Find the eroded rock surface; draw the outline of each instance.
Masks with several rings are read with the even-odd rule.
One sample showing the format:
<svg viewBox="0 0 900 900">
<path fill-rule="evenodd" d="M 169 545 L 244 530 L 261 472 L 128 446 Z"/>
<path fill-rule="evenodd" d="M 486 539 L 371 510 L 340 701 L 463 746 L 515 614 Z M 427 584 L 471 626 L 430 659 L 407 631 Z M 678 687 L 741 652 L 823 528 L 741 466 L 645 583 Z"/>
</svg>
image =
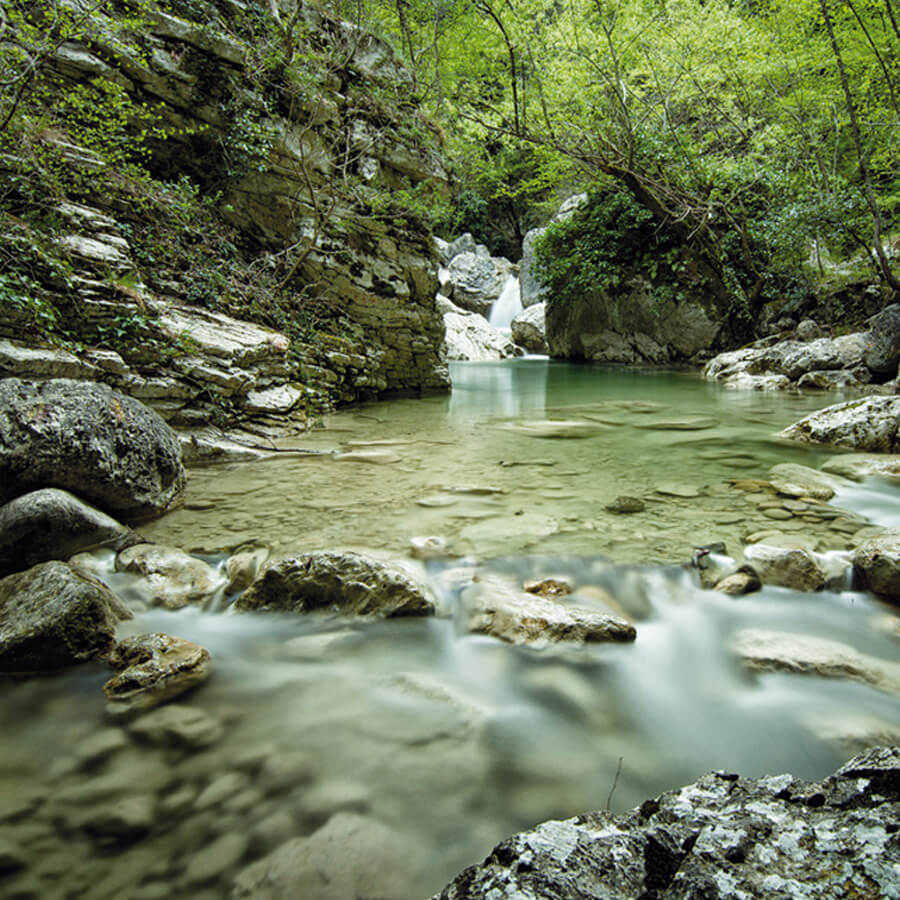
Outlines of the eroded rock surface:
<svg viewBox="0 0 900 900">
<path fill-rule="evenodd" d="M 900 603 L 900 530 L 890 530 L 866 540 L 856 549 L 853 560 L 855 569 L 866 587 L 883 598 L 894 603 Z"/>
<path fill-rule="evenodd" d="M 511 324 L 511 332 L 514 342 L 530 353 L 543 354 L 547 352 L 545 317 L 545 303 L 535 303 L 526 307 L 524 311 L 514 318 Z"/>
<path fill-rule="evenodd" d="M 621 900 L 625 898 L 724 898 L 789 897 L 793 898 L 900 897 L 900 848 L 895 827 L 900 817 L 900 748 L 873 749 L 851 760 L 834 775 L 818 783 L 808 783 L 785 774 L 753 780 L 722 772 L 706 775 L 693 784 L 664 794 L 619 817 L 598 811 L 563 821 L 549 821 L 500 843 L 483 862 L 463 871 L 435 900 Z"/>
<path fill-rule="evenodd" d="M 783 430 L 780 436 L 808 443 L 819 443 L 861 451 L 888 453 L 900 452 L 900 438 L 897 431 L 900 426 L 900 396 L 869 396 L 864 398 L 833 405 L 812 414 Z"/>
<path fill-rule="evenodd" d="M 139 543 L 120 552 L 116 559 L 116 570 L 142 576 L 144 581 L 136 587 L 137 592 L 143 596 L 149 605 L 173 609 L 179 609 L 190 604 L 205 602 L 224 581 L 208 564 L 174 547 L 147 543 Z"/>
</svg>

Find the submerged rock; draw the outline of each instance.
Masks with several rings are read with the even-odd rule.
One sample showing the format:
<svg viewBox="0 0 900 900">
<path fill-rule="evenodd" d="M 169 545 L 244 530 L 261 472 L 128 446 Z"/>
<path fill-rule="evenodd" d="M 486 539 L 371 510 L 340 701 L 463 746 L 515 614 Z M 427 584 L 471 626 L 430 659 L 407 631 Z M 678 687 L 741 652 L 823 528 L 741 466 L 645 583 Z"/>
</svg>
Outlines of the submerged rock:
<svg viewBox="0 0 900 900">
<path fill-rule="evenodd" d="M 809 443 L 820 443 L 857 450 L 887 453 L 900 452 L 900 437 L 897 430 L 900 425 L 900 396 L 871 396 L 860 399 L 837 404 L 815 412 L 780 432 L 782 437 Z"/>
<path fill-rule="evenodd" d="M 56 487 L 70 490 L 104 510 L 129 520 L 158 516 L 180 502 L 186 481 L 178 438 L 162 419 L 141 403 L 102 384 L 56 379 L 37 384 L 11 378 L 0 381 L 0 502 L 5 502 L 37 488 Z"/>
<path fill-rule="evenodd" d="M 337 612 L 346 615 L 386 617 L 433 615 L 435 606 L 423 586 L 417 583 L 404 570 L 353 552 L 318 551 L 310 553 L 278 558 L 269 562 L 260 575 L 234 604 L 237 610 L 274 610 L 300 612 L 321 611 Z"/>
<path fill-rule="evenodd" d="M 179 696 L 208 679 L 210 672 L 210 654 L 206 649 L 190 641 L 162 633 L 154 633 L 127 638 L 119 643 L 110 655 L 110 666 L 121 671 L 104 684 L 103 690 L 109 700 L 107 711 L 115 717 L 127 716 L 151 709 Z"/>
<path fill-rule="evenodd" d="M 77 572 L 62 562 L 50 561 L 0 580 L 0 671 L 21 672 L 53 669 L 107 657 L 114 644 L 117 622 L 132 617 L 109 589 L 99 581 Z"/>
<path fill-rule="evenodd" d="M 141 540 L 132 530 L 66 491 L 54 488 L 45 488 L 18 497 L 0 508 L 0 577 L 13 573 L 50 560 L 65 560 L 82 551 L 102 547 L 110 547 L 117 550 Z"/>
</svg>

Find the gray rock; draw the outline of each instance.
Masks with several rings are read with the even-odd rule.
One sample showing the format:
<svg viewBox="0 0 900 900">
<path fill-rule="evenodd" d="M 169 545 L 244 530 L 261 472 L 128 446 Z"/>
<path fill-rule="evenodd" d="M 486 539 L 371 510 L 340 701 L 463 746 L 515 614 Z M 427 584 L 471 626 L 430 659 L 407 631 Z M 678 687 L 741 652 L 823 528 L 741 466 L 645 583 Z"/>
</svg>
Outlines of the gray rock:
<svg viewBox="0 0 900 900">
<path fill-rule="evenodd" d="M 424 587 L 416 583 L 405 571 L 372 558 L 349 552 L 318 551 L 306 554 L 284 557 L 270 561 L 256 580 L 235 603 L 237 610 L 332 611 L 347 615 L 384 617 L 434 614 L 434 604 Z"/>
<path fill-rule="evenodd" d="M 514 589 L 501 579 L 486 575 L 464 589 L 460 598 L 465 610 L 467 629 L 473 633 L 487 634 L 510 643 L 538 645 L 562 642 L 590 643 L 597 642 L 629 642 L 635 640 L 636 632 L 633 626 L 621 618 L 561 604 L 550 599 Z"/>
<path fill-rule="evenodd" d="M 129 716 L 151 709 L 179 696 L 207 680 L 210 673 L 210 655 L 206 649 L 190 641 L 160 633 L 126 638 L 116 646 L 110 656 L 110 666 L 121 671 L 104 684 L 103 690 L 108 699 L 107 711 L 116 717 Z"/>
<path fill-rule="evenodd" d="M 900 892 L 900 847 L 895 834 L 900 812 L 900 749 L 884 748 L 867 751 L 821 783 L 806 783 L 788 775 L 751 780 L 722 772 L 706 775 L 694 784 L 664 794 L 619 817 L 598 811 L 563 821 L 548 822 L 501 842 L 481 864 L 468 868 L 437 896 L 434 900 L 619 900 L 623 898 L 724 898 L 789 897 L 795 900 L 851 897 L 896 897 Z"/>
<path fill-rule="evenodd" d="M 783 430 L 779 436 L 808 443 L 821 443 L 855 450 L 887 453 L 900 452 L 900 438 L 897 433 L 900 422 L 900 396 L 870 396 L 864 398 L 837 404 L 816 412 Z"/>
<path fill-rule="evenodd" d="M 900 304 L 891 304 L 869 320 L 869 330 L 866 336 L 866 345 L 864 357 L 865 364 L 872 373 L 884 380 L 895 377 L 900 363 Z"/>
<path fill-rule="evenodd" d="M 81 828 L 99 836 L 125 842 L 135 840 L 150 831 L 156 820 L 156 798 L 150 794 L 134 794 L 107 804 L 105 803 L 88 812 L 80 821 Z"/>
<path fill-rule="evenodd" d="M 444 321 L 446 331 L 447 357 L 450 360 L 488 361 L 519 357 L 522 352 L 507 335 L 492 327 L 484 316 L 476 313 L 449 312 L 444 314 Z"/>
<path fill-rule="evenodd" d="M 220 878 L 236 866 L 244 855 L 249 844 L 249 839 L 246 835 L 236 832 L 230 832 L 221 836 L 208 845 L 192 855 L 184 874 L 184 883 L 191 887 L 197 886 Z"/>
<path fill-rule="evenodd" d="M 733 596 L 739 596 L 758 591 L 762 588 L 762 583 L 756 571 L 750 566 L 741 566 L 737 571 L 724 577 L 715 584 L 715 590 Z"/>
<path fill-rule="evenodd" d="M 453 294 L 455 304 L 464 309 L 487 317 L 495 300 L 500 296 L 507 278 L 512 270 L 512 263 L 502 258 L 494 258 L 470 251 L 465 251 L 456 255 L 448 265 L 447 270 L 454 289 Z"/>
<path fill-rule="evenodd" d="M 62 562 L 50 561 L 0 580 L 0 671 L 21 672 L 54 669 L 78 663 L 107 657 L 114 644 L 117 622 L 132 617 L 109 589 L 99 581 L 77 572 Z"/>
<path fill-rule="evenodd" d="M 0 507 L 0 577 L 51 560 L 65 560 L 82 551 L 102 547 L 110 547 L 117 550 L 141 540 L 132 530 L 65 491 L 53 488 L 45 488 L 21 496 Z"/>
<path fill-rule="evenodd" d="M 806 549 L 777 547 L 761 543 L 749 545 L 745 550 L 745 557 L 757 573 L 763 584 L 785 587 L 800 591 L 813 591 L 820 590 L 825 586 L 826 576 L 814 555 Z"/>
<path fill-rule="evenodd" d="M 814 320 L 810 319 L 804 319 L 797 325 L 796 332 L 798 340 L 807 342 L 814 340 L 823 336 L 822 330 Z"/>
<path fill-rule="evenodd" d="M 8 340 L 0 340 L 0 374 L 4 377 L 10 376 L 27 379 L 66 378 L 93 378 L 99 374 L 98 367 L 82 360 L 70 352 L 56 348 L 30 346 L 16 341 Z"/>
<path fill-rule="evenodd" d="M 119 552 L 116 559 L 116 570 L 143 576 L 145 582 L 137 588 L 144 595 L 151 606 L 159 606 L 169 609 L 179 609 L 193 603 L 201 603 L 209 598 L 223 581 L 212 568 L 202 561 L 176 548 L 143 542 Z"/>
<path fill-rule="evenodd" d="M 181 501 L 185 480 L 178 439 L 162 419 L 139 402 L 100 384 L 90 384 L 61 379 L 34 384 L 10 378 L 0 381 L 0 502 L 5 502 L 37 488 L 56 487 L 77 492 L 84 499 L 124 519 L 139 519 L 161 514 Z"/>
<path fill-rule="evenodd" d="M 638 513 L 644 511 L 647 505 L 639 498 L 624 495 L 618 497 L 613 501 L 605 506 L 605 510 L 618 514 L 629 514 Z"/>
<path fill-rule="evenodd" d="M 222 737 L 224 730 L 222 723 L 200 709 L 178 704 L 168 704 L 141 716 L 128 725 L 129 732 L 139 739 L 158 746 L 196 750 L 210 746 Z"/>
<path fill-rule="evenodd" d="M 900 603 L 900 530 L 889 530 L 867 540 L 856 549 L 853 558 L 855 569 L 866 587 L 883 598 L 894 603 Z"/>
<path fill-rule="evenodd" d="M 520 299 L 522 304 L 526 309 L 535 304 L 543 303 L 546 299 L 547 290 L 541 283 L 537 276 L 534 249 L 535 242 L 540 235 L 544 233 L 545 228 L 535 228 L 528 231 L 523 239 L 522 250 L 522 257 L 520 263 Z"/>
<path fill-rule="evenodd" d="M 475 253 L 477 245 L 471 233 L 467 232 L 446 245 L 441 252 L 441 261 L 445 267 L 457 256 L 462 253 L 467 252 Z"/>
<path fill-rule="evenodd" d="M 846 482 L 838 476 L 827 474 L 812 468 L 796 464 L 787 463 L 774 466 L 769 473 L 770 483 L 780 494 L 792 497 L 807 497 L 819 500 L 829 500 L 834 496 L 836 488 L 846 486 Z"/>
<path fill-rule="evenodd" d="M 545 329 L 545 303 L 539 302 L 530 305 L 511 322 L 511 334 L 514 342 L 530 353 L 543 354 L 547 352 Z"/>
</svg>

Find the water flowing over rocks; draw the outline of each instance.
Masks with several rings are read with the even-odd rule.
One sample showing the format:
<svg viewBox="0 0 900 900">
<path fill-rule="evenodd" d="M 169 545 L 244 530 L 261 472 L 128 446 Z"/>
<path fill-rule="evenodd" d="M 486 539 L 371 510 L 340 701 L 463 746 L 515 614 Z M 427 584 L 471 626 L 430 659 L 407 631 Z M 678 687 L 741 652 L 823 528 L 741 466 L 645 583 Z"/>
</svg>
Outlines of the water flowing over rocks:
<svg viewBox="0 0 900 900">
<path fill-rule="evenodd" d="M 884 396 L 870 396 L 864 398 L 833 405 L 812 414 L 783 430 L 780 436 L 807 443 L 819 443 L 861 451 L 888 453 L 900 453 L 900 438 L 897 431 L 900 426 L 900 397 Z"/>
<path fill-rule="evenodd" d="M 81 551 L 102 547 L 118 550 L 142 540 L 133 531 L 110 517 L 80 500 L 69 492 L 54 488 L 44 488 L 21 496 L 0 507 L 0 577 L 55 559 L 65 560 Z"/>
<path fill-rule="evenodd" d="M 722 772 L 706 775 L 690 786 L 666 793 L 621 816 L 596 811 L 564 821 L 549 821 L 498 844 L 485 861 L 462 872 L 434 900 L 571 900 L 577 898 L 612 900 L 628 897 L 745 897 L 788 896 L 796 898 L 892 897 L 900 893 L 900 847 L 896 839 L 896 823 L 900 817 L 900 751 L 897 747 L 873 749 L 857 757 L 820 783 L 807 783 L 787 774 L 753 780 Z"/>
<path fill-rule="evenodd" d="M 271 560 L 257 578 L 235 603 L 237 610 L 274 610 L 300 612 L 336 612 L 343 615 L 384 617 L 432 615 L 435 611 L 434 603 L 423 586 L 418 584 L 403 570 L 370 557 L 350 552 L 318 551 Z"/>
<path fill-rule="evenodd" d="M 476 244 L 470 233 L 466 233 L 451 243 L 441 242 L 438 247 L 444 269 L 444 282 L 450 287 L 444 295 L 453 300 L 455 306 L 469 312 L 480 314 L 486 318 L 490 315 L 491 307 L 500 295 L 507 280 L 517 267 L 504 257 L 492 257 L 487 247 Z"/>
<path fill-rule="evenodd" d="M 513 319 L 511 326 L 511 334 L 515 343 L 530 353 L 543 354 L 547 352 L 545 317 L 545 303 L 536 303 L 527 306 L 525 310 Z"/>
<path fill-rule="evenodd" d="M 108 699 L 107 711 L 116 718 L 132 716 L 158 706 L 181 695 L 207 680 L 210 674 L 210 656 L 209 651 L 193 642 L 161 633 L 154 633 L 127 638 L 119 642 L 109 656 L 110 667 L 121 671 L 104 684 L 103 690 Z"/>
<path fill-rule="evenodd" d="M 896 604 L 900 604 L 900 530 L 889 530 L 870 538 L 859 546 L 854 555 L 853 560 L 856 571 L 860 576 L 863 585 L 884 599 Z"/>
<path fill-rule="evenodd" d="M 160 515 L 180 503 L 186 482 L 179 443 L 171 429 L 154 413 L 137 401 L 103 385 L 56 379 L 37 384 L 11 378 L 0 380 L 0 501 L 6 502 L 33 489 L 55 487 L 73 491 L 84 499 L 127 521 Z"/>
<path fill-rule="evenodd" d="M 63 562 L 50 561 L 0 580 L 0 672 L 28 672 L 57 669 L 78 663 L 106 658 L 114 646 L 117 622 L 131 618 L 131 614 L 103 583 L 77 572 Z"/>
<path fill-rule="evenodd" d="M 208 600 L 223 583 L 223 579 L 208 564 L 176 548 L 153 544 L 139 543 L 120 552 L 116 559 L 116 571 L 144 576 L 135 590 L 148 605 L 173 610 L 179 609 L 191 604 L 200 604 Z"/>
</svg>

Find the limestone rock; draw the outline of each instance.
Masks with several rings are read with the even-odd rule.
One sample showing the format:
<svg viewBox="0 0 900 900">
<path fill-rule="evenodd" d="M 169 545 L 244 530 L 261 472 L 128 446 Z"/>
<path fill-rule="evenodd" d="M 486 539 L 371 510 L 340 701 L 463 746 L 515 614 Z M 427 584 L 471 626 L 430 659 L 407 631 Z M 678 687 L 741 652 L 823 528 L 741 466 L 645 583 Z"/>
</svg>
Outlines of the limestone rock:
<svg viewBox="0 0 900 900">
<path fill-rule="evenodd" d="M 883 598 L 894 603 L 900 603 L 900 530 L 890 530 L 869 539 L 856 549 L 853 559 L 855 569 L 866 587 Z"/>
<path fill-rule="evenodd" d="M 806 549 L 777 547 L 758 542 L 747 547 L 745 551 L 745 557 L 757 573 L 763 584 L 785 587 L 799 591 L 813 591 L 820 590 L 825 586 L 826 576 L 813 554 Z"/>
<path fill-rule="evenodd" d="M 145 595 L 150 605 L 178 609 L 193 603 L 201 603 L 209 598 L 220 585 L 221 579 L 208 564 L 176 548 L 155 544 L 139 543 L 120 552 L 116 559 L 116 570 L 143 576 L 145 581 L 138 588 L 139 592 Z"/>
<path fill-rule="evenodd" d="M 500 296 L 507 278 L 512 270 L 512 265 L 508 260 L 470 251 L 465 251 L 456 255 L 448 264 L 447 270 L 454 289 L 453 294 L 455 304 L 464 309 L 487 317 L 495 300 Z"/>
<path fill-rule="evenodd" d="M 513 341 L 530 353 L 539 354 L 546 354 L 547 348 L 545 330 L 545 303 L 535 303 L 530 305 L 520 314 L 514 318 L 511 324 L 511 333 Z"/>
<path fill-rule="evenodd" d="M 739 596 L 758 591 L 762 588 L 762 583 L 756 571 L 750 566 L 741 566 L 737 571 L 724 577 L 715 584 L 715 590 L 733 596 Z"/>
<path fill-rule="evenodd" d="M 471 233 L 466 232 L 449 243 L 445 242 L 443 247 L 439 246 L 442 265 L 447 266 L 457 256 L 465 252 L 477 253 L 477 244 Z"/>
<path fill-rule="evenodd" d="M 870 329 L 866 335 L 866 343 L 864 360 L 867 367 L 881 380 L 896 377 L 900 361 L 900 304 L 891 304 L 869 320 Z"/>
<path fill-rule="evenodd" d="M 819 500 L 829 500 L 834 496 L 836 487 L 840 487 L 846 484 L 839 476 L 830 475 L 811 468 L 796 464 L 787 463 L 774 466 L 769 473 L 770 483 L 781 494 L 791 497 L 807 497 Z"/>
<path fill-rule="evenodd" d="M 372 558 L 349 552 L 319 551 L 274 559 L 268 563 L 261 574 L 237 600 L 234 606 L 239 610 L 276 610 L 302 612 L 331 611 L 347 615 L 380 617 L 431 615 L 435 612 L 434 604 L 423 587 L 415 582 L 405 571 Z"/>
<path fill-rule="evenodd" d="M 466 626 L 470 632 L 490 635 L 513 644 L 538 644 L 565 642 L 589 643 L 596 642 L 629 642 L 635 640 L 636 632 L 631 624 L 617 617 L 561 604 L 550 599 L 513 589 L 501 579 L 487 576 L 465 588 L 460 597 L 465 610 Z"/>
<path fill-rule="evenodd" d="M 528 231 L 523 239 L 522 250 L 522 257 L 520 263 L 520 299 L 522 304 L 526 309 L 533 305 L 545 303 L 547 290 L 540 282 L 535 271 L 536 264 L 534 254 L 534 245 L 536 240 L 547 229 L 543 228 L 535 228 Z"/>
<path fill-rule="evenodd" d="M 821 443 L 855 450 L 888 453 L 900 452 L 900 438 L 897 433 L 900 422 L 900 396 L 871 396 L 860 399 L 837 404 L 816 412 L 783 430 L 780 436 L 808 443 Z"/>
<path fill-rule="evenodd" d="M 885 897 L 897 896 L 900 847 L 894 836 L 900 815 L 900 752 L 896 747 L 869 750 L 820 783 L 806 783 L 786 774 L 753 780 L 722 772 L 706 775 L 694 784 L 664 794 L 619 817 L 598 811 L 563 821 L 551 821 L 501 842 L 483 862 L 463 871 L 434 900 L 550 900 L 639 898 L 790 897 L 796 900 L 858 896 Z"/>
<path fill-rule="evenodd" d="M 69 492 L 53 488 L 46 488 L 25 494 L 0 507 L 0 577 L 52 559 L 65 560 L 82 551 L 107 546 L 117 550 L 141 540 L 135 533 L 112 518 L 83 502 Z"/>
<path fill-rule="evenodd" d="M 206 649 L 190 641 L 162 633 L 155 633 L 126 638 L 115 647 L 110 656 L 110 666 L 121 671 L 104 684 L 103 690 L 109 701 L 107 707 L 109 713 L 117 717 L 128 716 L 151 709 L 179 696 L 208 679 L 210 672 L 210 654 Z"/>
<path fill-rule="evenodd" d="M 210 746 L 222 737 L 224 730 L 222 723 L 202 710 L 179 704 L 167 704 L 142 715 L 128 725 L 129 732 L 140 739 L 158 746 L 196 750 Z"/>
<path fill-rule="evenodd" d="M 12 340 L 0 340 L 0 375 L 26 379 L 67 378 L 95 378 L 99 372 L 98 367 L 81 359 L 72 353 L 58 348 L 36 347 Z"/>
<path fill-rule="evenodd" d="M 117 623 L 131 615 L 106 586 L 58 561 L 50 561 L 0 580 L 0 671 L 21 672 L 54 669 L 82 662 L 106 658 L 114 643 Z"/>
<path fill-rule="evenodd" d="M 103 385 L 57 379 L 35 384 L 11 378 L 0 381 L 0 503 L 42 487 L 57 487 L 77 492 L 79 496 L 105 510 L 128 520 L 160 515 L 181 501 L 185 480 L 179 441 L 162 419 L 139 402 Z"/>
<path fill-rule="evenodd" d="M 521 355 L 521 350 L 517 348 L 510 338 L 491 326 L 483 316 L 475 313 L 449 312 L 444 314 L 448 360 L 488 361 L 512 358 Z"/>
</svg>

